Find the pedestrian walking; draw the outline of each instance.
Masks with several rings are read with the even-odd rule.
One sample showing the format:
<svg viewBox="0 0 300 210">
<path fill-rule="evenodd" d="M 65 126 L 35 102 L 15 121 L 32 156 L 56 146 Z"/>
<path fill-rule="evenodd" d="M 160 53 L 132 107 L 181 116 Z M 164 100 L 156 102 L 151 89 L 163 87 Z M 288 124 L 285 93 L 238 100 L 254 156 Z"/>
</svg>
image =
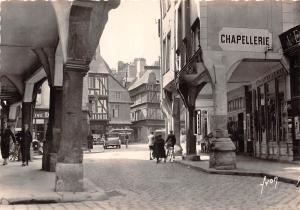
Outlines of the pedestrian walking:
<svg viewBox="0 0 300 210">
<path fill-rule="evenodd" d="M 23 166 L 27 165 L 28 167 L 28 162 L 30 158 L 30 149 L 32 141 L 32 135 L 29 129 L 29 128 L 28 124 L 25 124 L 24 127 L 22 138 L 21 146 L 22 156 L 22 166 Z"/>
<path fill-rule="evenodd" d="M 126 148 L 128 148 L 129 138 L 129 137 L 126 133 L 125 138 Z"/>
<path fill-rule="evenodd" d="M 174 147 L 176 143 L 176 139 L 175 134 L 174 136 L 172 129 L 167 137 L 166 141 L 167 153 L 167 158 L 170 154 L 171 155 L 170 160 L 171 162 L 173 157 L 174 159 Z"/>
<path fill-rule="evenodd" d="M 10 128 L 10 126 L 8 126 L 6 122 L 4 122 L 2 131 L 1 132 L 1 152 L 3 160 L 3 165 L 7 165 L 8 164 L 7 160 L 9 157 L 10 147 L 10 142 L 12 137 L 14 144 L 15 142 L 15 137 Z"/>
<path fill-rule="evenodd" d="M 157 163 L 159 163 L 160 159 L 160 158 L 164 158 L 164 162 L 166 162 L 166 158 L 165 143 L 164 139 L 163 139 L 161 134 L 160 134 L 155 138 L 154 145 L 154 150 L 153 155 L 157 160 L 156 164 Z"/>
<path fill-rule="evenodd" d="M 92 134 L 89 133 L 87 137 L 87 144 L 88 150 L 90 153 L 92 148 L 93 150 L 93 138 Z"/>
<path fill-rule="evenodd" d="M 150 160 L 153 160 L 153 156 L 154 146 L 154 137 L 155 139 L 153 131 L 151 131 L 149 136 L 148 137 L 148 143 L 150 154 Z"/>
<path fill-rule="evenodd" d="M 208 143 L 209 139 L 207 135 L 203 135 L 205 136 L 200 140 L 201 150 L 201 152 L 206 153 L 208 152 L 208 147 L 209 141 Z"/>
<path fill-rule="evenodd" d="M 174 136 L 172 129 L 167 137 L 166 141 L 167 147 L 167 148 L 172 147 L 174 148 L 174 146 L 176 143 L 176 139 L 175 134 Z"/>
</svg>

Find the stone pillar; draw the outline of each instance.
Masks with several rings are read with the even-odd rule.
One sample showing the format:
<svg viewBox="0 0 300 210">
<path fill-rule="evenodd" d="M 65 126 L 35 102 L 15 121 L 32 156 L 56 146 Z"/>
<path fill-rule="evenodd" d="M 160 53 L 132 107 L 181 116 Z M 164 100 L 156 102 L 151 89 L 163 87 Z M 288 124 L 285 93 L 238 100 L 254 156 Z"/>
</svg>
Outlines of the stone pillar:
<svg viewBox="0 0 300 210">
<path fill-rule="evenodd" d="M 60 140 L 61 117 L 62 111 L 61 113 L 62 107 L 62 87 L 50 86 L 50 100 L 49 117 L 45 144 L 44 142 L 43 156 L 42 169 L 48 171 L 54 172 L 55 170 L 56 161 L 58 148 Z"/>
<path fill-rule="evenodd" d="M 54 105 L 55 103 L 54 109 L 55 111 L 54 112 L 52 124 L 52 144 L 50 152 L 50 171 L 53 172 L 55 171 L 57 159 L 57 155 L 59 148 L 61 137 L 62 116 L 62 112 L 63 92 L 63 88 L 61 87 L 53 87 L 54 97 Z"/>
<path fill-rule="evenodd" d="M 213 141 L 212 152 L 210 155 L 210 167 L 213 167 L 217 169 L 232 169 L 236 168 L 236 163 L 235 146 L 229 137 L 227 129 L 227 84 L 225 72 L 225 68 L 219 68 L 218 71 L 218 77 L 213 89 L 214 91 L 214 114 L 212 117 L 212 127 L 214 139 Z"/>
<path fill-rule="evenodd" d="M 50 153 L 52 140 L 53 116 L 55 111 L 54 108 L 54 92 L 52 87 L 50 85 L 50 97 L 49 110 L 49 114 L 47 126 L 46 135 L 46 139 L 43 145 L 43 151 L 42 166 L 42 170 L 49 171 L 50 171 Z"/>
<path fill-rule="evenodd" d="M 82 134 L 81 136 L 82 128 L 81 122 L 82 116 L 82 101 L 83 79 L 88 70 L 88 65 L 72 62 L 65 64 L 64 68 L 63 83 L 63 99 L 62 122 L 62 128 L 61 139 L 57 157 L 56 172 L 56 180 L 55 191 L 72 191 L 74 192 L 83 191 L 83 167 L 82 162 L 83 158 L 82 145 Z"/>
<path fill-rule="evenodd" d="M 186 111 L 186 159 L 194 161 L 196 161 L 200 160 L 200 156 L 197 155 L 196 146 L 196 137 L 194 134 L 194 120 L 195 116 L 194 115 L 195 111 L 195 107 L 196 99 L 198 94 L 202 88 L 202 86 L 198 86 L 200 87 L 191 87 L 188 89 L 187 106 L 188 106 Z"/>
<path fill-rule="evenodd" d="M 28 124 L 30 130 L 32 133 L 33 125 L 32 127 L 33 123 L 33 119 L 34 109 L 33 102 L 23 102 L 22 105 L 22 123 L 23 129 L 25 124 Z"/>
<path fill-rule="evenodd" d="M 180 142 L 180 128 L 181 130 L 180 121 L 180 99 L 178 98 L 174 98 L 173 101 L 173 111 L 172 115 L 173 119 L 173 128 L 174 134 L 176 138 L 176 145 L 179 146 L 180 150 L 177 151 L 176 149 L 175 154 L 176 155 L 182 155 L 182 148 Z"/>
</svg>

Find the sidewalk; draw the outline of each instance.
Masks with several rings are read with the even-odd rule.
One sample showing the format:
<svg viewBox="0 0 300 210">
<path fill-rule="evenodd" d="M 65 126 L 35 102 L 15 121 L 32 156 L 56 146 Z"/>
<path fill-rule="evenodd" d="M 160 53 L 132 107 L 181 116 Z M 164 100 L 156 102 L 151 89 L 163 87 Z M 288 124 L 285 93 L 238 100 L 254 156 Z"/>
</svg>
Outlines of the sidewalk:
<svg viewBox="0 0 300 210">
<path fill-rule="evenodd" d="M 209 156 L 206 154 L 200 154 L 201 161 L 191 161 L 176 159 L 175 160 L 176 163 L 204 172 L 212 174 L 230 175 L 249 176 L 263 177 L 265 176 L 270 178 L 277 177 L 279 181 L 292 184 L 297 184 L 300 179 L 300 166 L 299 162 L 289 163 L 284 163 L 267 160 L 263 160 L 250 157 L 242 156 L 237 156 L 237 168 L 233 170 L 217 170 L 209 167 Z"/>
<path fill-rule="evenodd" d="M 55 173 L 51 172 L 41 171 L 41 156 L 35 156 L 33 162 L 30 162 L 28 167 L 22 167 L 20 162 L 10 162 L 5 166 L 0 165 L 0 181 L 0 205 L 17 204 L 44 203 L 51 203 L 70 202 L 104 200 L 108 199 L 108 197 L 104 191 L 96 187 L 88 180 L 84 179 L 84 192 L 77 193 L 67 192 L 60 193 L 54 192 L 55 177 Z"/>
</svg>

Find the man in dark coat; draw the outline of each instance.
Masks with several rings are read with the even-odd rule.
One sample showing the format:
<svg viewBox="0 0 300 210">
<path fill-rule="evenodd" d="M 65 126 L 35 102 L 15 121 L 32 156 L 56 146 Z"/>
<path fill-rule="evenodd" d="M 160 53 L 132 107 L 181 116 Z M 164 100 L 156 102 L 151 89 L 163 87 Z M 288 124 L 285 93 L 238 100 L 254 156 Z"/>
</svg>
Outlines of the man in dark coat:
<svg viewBox="0 0 300 210">
<path fill-rule="evenodd" d="M 7 165 L 7 159 L 9 158 L 10 146 L 10 137 L 12 138 L 14 143 L 15 143 L 15 139 L 14 135 L 11 130 L 10 127 L 9 128 L 6 122 L 3 125 L 3 130 L 1 132 L 1 151 L 2 157 L 4 161 L 3 160 L 3 165 Z"/>
<path fill-rule="evenodd" d="M 164 158 L 164 162 L 166 162 L 166 157 L 165 146 L 164 148 L 165 143 L 164 139 L 163 139 L 161 134 L 159 134 L 159 135 L 155 137 L 154 146 L 153 156 L 157 159 L 157 163 L 159 163 L 160 159 L 160 158 Z"/>
<path fill-rule="evenodd" d="M 23 166 L 27 165 L 28 167 L 28 163 L 30 156 L 30 148 L 32 141 L 32 135 L 29 129 L 28 123 L 24 125 L 23 135 L 21 143 L 22 159 L 22 166 Z"/>
<path fill-rule="evenodd" d="M 173 157 L 174 159 L 174 147 L 176 143 L 176 139 L 175 135 L 174 135 L 172 130 L 171 130 L 166 140 L 167 154 L 167 156 L 171 155 L 170 160 L 171 162 L 172 160 Z"/>
<path fill-rule="evenodd" d="M 168 136 L 166 140 L 167 148 L 172 147 L 174 148 L 174 146 L 176 143 L 176 139 L 175 135 L 174 135 L 172 130 L 171 130 L 169 135 Z"/>
</svg>

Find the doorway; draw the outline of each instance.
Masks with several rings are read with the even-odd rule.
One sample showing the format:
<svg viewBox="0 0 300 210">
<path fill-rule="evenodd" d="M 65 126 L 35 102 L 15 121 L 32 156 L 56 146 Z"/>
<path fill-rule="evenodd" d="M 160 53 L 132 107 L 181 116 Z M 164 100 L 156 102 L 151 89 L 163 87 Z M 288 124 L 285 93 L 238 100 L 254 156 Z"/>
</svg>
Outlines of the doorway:
<svg viewBox="0 0 300 210">
<path fill-rule="evenodd" d="M 243 113 L 239 113 L 238 115 L 238 119 L 237 134 L 238 139 L 237 140 L 237 144 L 238 148 L 237 148 L 239 153 L 244 153 L 244 115 Z"/>
</svg>

